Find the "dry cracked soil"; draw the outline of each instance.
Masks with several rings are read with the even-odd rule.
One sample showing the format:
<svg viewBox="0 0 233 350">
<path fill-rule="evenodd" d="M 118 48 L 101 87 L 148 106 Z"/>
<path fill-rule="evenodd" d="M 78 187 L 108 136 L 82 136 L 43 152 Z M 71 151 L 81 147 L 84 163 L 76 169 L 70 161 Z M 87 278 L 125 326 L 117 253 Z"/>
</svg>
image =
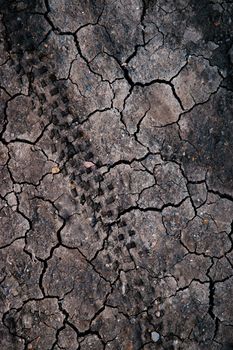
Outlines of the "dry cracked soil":
<svg viewBox="0 0 233 350">
<path fill-rule="evenodd" d="M 0 318 L 0 350 L 7 350 L 208 350 L 233 349 L 233 181 L 232 172 L 233 136 L 233 1 L 224 0 L 0 0 Z"/>
</svg>

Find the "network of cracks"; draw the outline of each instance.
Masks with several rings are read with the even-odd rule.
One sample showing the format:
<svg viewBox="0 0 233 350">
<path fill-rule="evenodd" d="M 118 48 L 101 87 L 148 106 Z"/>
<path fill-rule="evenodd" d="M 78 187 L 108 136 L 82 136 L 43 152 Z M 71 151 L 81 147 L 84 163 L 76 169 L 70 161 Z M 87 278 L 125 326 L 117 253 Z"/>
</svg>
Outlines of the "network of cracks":
<svg viewBox="0 0 233 350">
<path fill-rule="evenodd" d="M 233 129 L 233 31 L 232 27 L 233 5 L 232 1 L 98 0 L 32 0 L 14 1 L 0 0 L 0 251 L 0 348 L 7 350 L 145 350 L 160 349 L 209 350 L 232 349 L 233 337 L 233 220 L 233 181 L 232 177 Z"/>
</svg>

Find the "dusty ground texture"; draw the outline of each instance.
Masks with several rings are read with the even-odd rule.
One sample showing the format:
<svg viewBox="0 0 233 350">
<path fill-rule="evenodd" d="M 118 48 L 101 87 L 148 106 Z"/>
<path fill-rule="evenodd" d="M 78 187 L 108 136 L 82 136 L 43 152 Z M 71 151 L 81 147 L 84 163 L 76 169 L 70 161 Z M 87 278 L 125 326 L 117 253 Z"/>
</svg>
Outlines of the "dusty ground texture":
<svg viewBox="0 0 233 350">
<path fill-rule="evenodd" d="M 233 181 L 232 177 L 233 131 L 233 1 L 179 0 L 23 0 L 0 0 L 0 261 L 0 348 L 6 350 L 143 350 L 160 349 L 209 350 L 228 349 L 233 341 L 233 224 Z"/>
</svg>

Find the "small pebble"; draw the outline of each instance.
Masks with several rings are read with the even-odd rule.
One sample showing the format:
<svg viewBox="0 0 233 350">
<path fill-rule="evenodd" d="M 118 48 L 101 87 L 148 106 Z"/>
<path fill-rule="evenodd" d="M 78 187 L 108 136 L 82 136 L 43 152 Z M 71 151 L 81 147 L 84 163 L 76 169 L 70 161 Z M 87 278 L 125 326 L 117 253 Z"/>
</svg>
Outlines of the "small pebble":
<svg viewBox="0 0 233 350">
<path fill-rule="evenodd" d="M 160 337 L 159 333 L 158 333 L 154 331 L 151 333 L 151 337 L 154 342 L 159 342 L 157 341 L 161 338 Z"/>
<path fill-rule="evenodd" d="M 90 168 L 95 166 L 95 164 L 93 162 L 89 161 L 85 161 L 84 164 L 85 169 L 86 168 Z"/>
<path fill-rule="evenodd" d="M 60 172 L 60 168 L 58 166 L 54 166 L 53 168 L 52 166 L 52 174 L 56 174 Z"/>
</svg>

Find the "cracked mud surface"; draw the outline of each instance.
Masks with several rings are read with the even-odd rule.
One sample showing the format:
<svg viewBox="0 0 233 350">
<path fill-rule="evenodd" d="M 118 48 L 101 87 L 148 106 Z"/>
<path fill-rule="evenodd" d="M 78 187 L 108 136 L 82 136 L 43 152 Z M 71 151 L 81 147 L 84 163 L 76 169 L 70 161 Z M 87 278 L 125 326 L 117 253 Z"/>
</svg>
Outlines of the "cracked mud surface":
<svg viewBox="0 0 233 350">
<path fill-rule="evenodd" d="M 150 350 L 155 349 L 216 350 L 233 348 L 233 179 L 232 174 L 233 134 L 233 5 L 232 1 L 154 0 L 99 1 L 55 0 L 0 0 L 0 284 L 0 348 L 7 350 Z"/>
</svg>

